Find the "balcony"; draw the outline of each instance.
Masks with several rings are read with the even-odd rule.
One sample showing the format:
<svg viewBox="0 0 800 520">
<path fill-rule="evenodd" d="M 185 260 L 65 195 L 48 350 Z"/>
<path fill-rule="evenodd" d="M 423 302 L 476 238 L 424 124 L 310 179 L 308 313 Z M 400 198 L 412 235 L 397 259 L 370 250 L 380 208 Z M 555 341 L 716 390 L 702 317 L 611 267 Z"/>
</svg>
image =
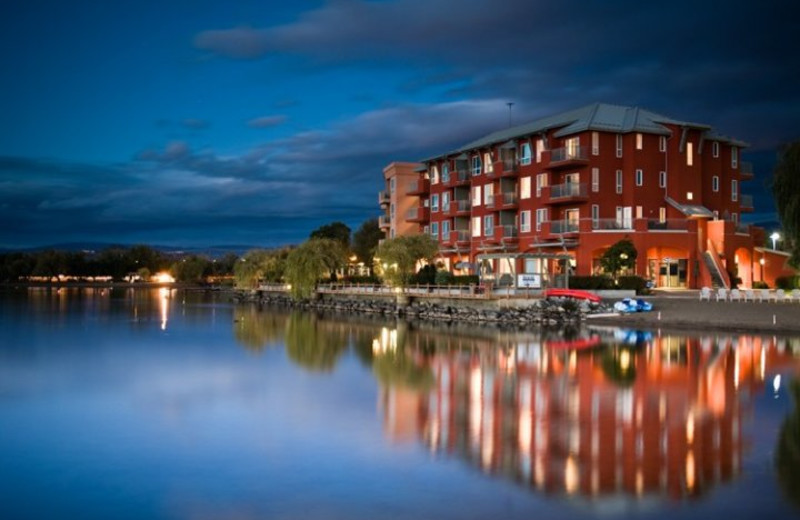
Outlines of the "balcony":
<svg viewBox="0 0 800 520">
<path fill-rule="evenodd" d="M 515 209 L 518 204 L 518 198 L 516 192 L 505 192 L 496 196 L 498 202 L 501 209 Z"/>
<path fill-rule="evenodd" d="M 633 230 L 633 223 L 632 219 L 592 219 L 592 231 L 629 231 Z"/>
<path fill-rule="evenodd" d="M 754 178 L 753 165 L 751 162 L 746 162 L 742 161 L 744 162 L 740 162 L 740 166 L 739 170 L 740 174 L 740 180 L 751 180 Z"/>
<path fill-rule="evenodd" d="M 450 242 L 459 245 L 467 245 L 471 242 L 470 232 L 467 230 L 452 230 L 450 233 Z"/>
<path fill-rule="evenodd" d="M 588 147 L 579 146 L 577 147 L 565 147 L 552 149 L 550 152 L 550 162 L 549 167 L 552 169 L 573 167 L 586 165 L 589 161 Z"/>
<path fill-rule="evenodd" d="M 752 212 L 754 209 L 753 203 L 753 199 L 752 195 L 746 195 L 742 194 L 740 197 L 740 210 L 743 212 Z"/>
<path fill-rule="evenodd" d="M 379 203 L 381 207 L 382 207 L 386 206 L 390 204 L 390 195 L 388 191 L 384 190 L 379 192 Z"/>
<path fill-rule="evenodd" d="M 406 220 L 410 222 L 428 222 L 430 217 L 429 208 L 425 207 L 416 207 L 408 210 L 406 216 Z"/>
<path fill-rule="evenodd" d="M 391 220 L 389 215 L 381 215 L 379 218 L 379 226 L 381 229 L 390 228 L 391 226 Z"/>
<path fill-rule="evenodd" d="M 551 234 L 558 234 L 579 233 L 579 221 L 556 220 L 550 222 L 550 230 Z"/>
<path fill-rule="evenodd" d="M 459 171 L 453 172 L 450 177 L 450 181 L 449 185 L 454 186 L 469 185 L 471 177 L 469 173 L 465 170 L 463 171 Z"/>
<path fill-rule="evenodd" d="M 546 203 L 551 204 L 558 204 L 588 201 L 588 188 L 586 183 L 565 183 L 563 184 L 559 184 L 549 187 L 549 196 L 545 200 Z"/>
<path fill-rule="evenodd" d="M 429 193 L 430 189 L 430 181 L 427 179 L 417 179 L 409 183 L 406 193 L 408 195 L 423 195 Z"/>
<path fill-rule="evenodd" d="M 519 171 L 519 165 L 515 158 L 510 159 L 504 159 L 501 163 L 497 163 L 502 165 L 502 170 L 500 170 L 500 176 L 505 177 L 512 177 L 517 175 Z"/>
<path fill-rule="evenodd" d="M 456 216 L 462 216 L 469 215 L 471 208 L 471 200 L 455 200 L 450 203 L 455 207 Z"/>
<path fill-rule="evenodd" d="M 518 227 L 511 225 L 503 225 L 499 226 L 496 226 L 491 229 L 486 230 L 485 238 L 491 242 L 499 243 L 512 241 L 516 241 L 518 238 Z"/>
</svg>

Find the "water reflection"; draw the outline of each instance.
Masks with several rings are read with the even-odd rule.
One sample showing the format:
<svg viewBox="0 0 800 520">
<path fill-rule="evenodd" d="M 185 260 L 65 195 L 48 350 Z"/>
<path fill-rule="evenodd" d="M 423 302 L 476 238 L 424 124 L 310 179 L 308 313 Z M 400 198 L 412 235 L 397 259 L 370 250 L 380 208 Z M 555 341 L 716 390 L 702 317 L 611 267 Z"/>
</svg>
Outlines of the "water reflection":
<svg viewBox="0 0 800 520">
<path fill-rule="evenodd" d="M 394 441 L 418 440 L 432 452 L 461 458 L 481 471 L 509 480 L 546 495 L 572 495 L 595 499 L 607 496 L 688 498 L 705 495 L 719 483 L 733 480 L 742 472 L 742 459 L 748 440 L 744 424 L 752 415 L 752 396 L 775 382 L 774 373 L 796 374 L 800 352 L 800 340 L 768 336 L 711 334 L 701 336 L 596 328 L 564 335 L 550 331 L 514 332 L 463 326 L 446 328 L 402 322 L 390 325 L 376 319 L 325 319 L 322 314 L 264 314 L 264 336 L 284 331 L 288 357 L 306 369 L 330 371 L 351 344 L 370 365 L 380 387 L 378 397 L 386 435 Z M 784 452 L 779 467 L 787 486 L 797 486 L 797 449 L 800 445 L 800 422 L 796 408 L 780 435 Z M 797 382 L 791 387 L 797 399 Z"/>
</svg>

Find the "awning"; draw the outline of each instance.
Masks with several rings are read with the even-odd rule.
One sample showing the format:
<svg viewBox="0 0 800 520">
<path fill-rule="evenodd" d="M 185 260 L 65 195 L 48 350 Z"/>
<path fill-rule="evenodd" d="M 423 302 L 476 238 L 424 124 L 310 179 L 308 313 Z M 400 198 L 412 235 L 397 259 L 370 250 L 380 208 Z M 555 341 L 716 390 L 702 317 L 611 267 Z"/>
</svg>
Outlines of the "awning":
<svg viewBox="0 0 800 520">
<path fill-rule="evenodd" d="M 713 218 L 714 216 L 713 212 L 707 208 L 701 205 L 681 204 L 668 196 L 664 198 L 667 202 L 686 216 L 690 217 Z"/>
</svg>

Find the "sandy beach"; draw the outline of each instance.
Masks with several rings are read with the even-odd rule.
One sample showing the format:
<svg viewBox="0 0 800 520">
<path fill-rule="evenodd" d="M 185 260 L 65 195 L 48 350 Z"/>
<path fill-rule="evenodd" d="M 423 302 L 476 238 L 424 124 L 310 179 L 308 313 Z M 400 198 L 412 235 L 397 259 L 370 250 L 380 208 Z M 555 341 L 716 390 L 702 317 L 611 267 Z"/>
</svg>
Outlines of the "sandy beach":
<svg viewBox="0 0 800 520">
<path fill-rule="evenodd" d="M 654 295 L 640 297 L 653 304 L 653 310 L 649 312 L 623 314 L 618 316 L 604 316 L 592 317 L 587 320 L 587 324 L 627 326 L 641 328 L 667 328 L 701 330 L 720 330 L 740 332 L 770 332 L 786 334 L 800 333 L 800 302 L 728 302 L 716 302 L 713 296 L 711 301 L 700 301 L 698 291 L 687 290 L 670 292 L 657 291 Z"/>
</svg>

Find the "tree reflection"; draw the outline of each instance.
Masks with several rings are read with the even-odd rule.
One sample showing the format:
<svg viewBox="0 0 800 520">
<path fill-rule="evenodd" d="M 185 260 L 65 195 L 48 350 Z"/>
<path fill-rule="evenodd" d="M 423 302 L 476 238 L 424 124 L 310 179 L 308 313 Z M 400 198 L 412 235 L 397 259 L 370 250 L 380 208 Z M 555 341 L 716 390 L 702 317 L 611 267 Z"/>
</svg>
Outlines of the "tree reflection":
<svg viewBox="0 0 800 520">
<path fill-rule="evenodd" d="M 255 352 L 261 352 L 268 344 L 278 344 L 285 334 L 287 317 L 285 313 L 263 312 L 254 306 L 235 306 L 234 311 L 234 337 L 246 349 Z"/>
<path fill-rule="evenodd" d="M 626 346 L 619 345 L 607 346 L 603 351 L 601 361 L 601 366 L 604 373 L 610 381 L 621 387 L 628 387 L 634 384 L 636 379 L 635 356 L 635 351 Z"/>
<path fill-rule="evenodd" d="M 347 330 L 344 323 L 330 322 L 325 323 L 313 314 L 302 312 L 294 312 L 287 318 L 285 342 L 288 357 L 299 365 L 310 370 L 321 371 L 332 371 L 341 355 L 347 348 Z"/>
<path fill-rule="evenodd" d="M 796 505 L 800 507 L 800 381 L 794 380 L 788 389 L 792 399 L 793 409 L 782 425 L 780 431 L 776 450 L 775 461 L 779 482 L 786 498 Z"/>
</svg>

